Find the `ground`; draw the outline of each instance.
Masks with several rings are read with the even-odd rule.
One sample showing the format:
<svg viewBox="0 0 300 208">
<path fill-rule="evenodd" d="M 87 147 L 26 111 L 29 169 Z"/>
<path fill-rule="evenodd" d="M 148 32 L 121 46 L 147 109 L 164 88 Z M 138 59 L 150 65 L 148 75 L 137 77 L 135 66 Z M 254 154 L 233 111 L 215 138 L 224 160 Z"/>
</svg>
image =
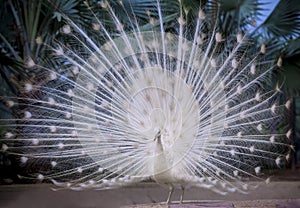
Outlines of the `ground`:
<svg viewBox="0 0 300 208">
<path fill-rule="evenodd" d="M 75 191 L 65 190 L 55 191 L 51 190 L 54 186 L 49 184 L 31 185 L 6 185 L 0 186 L 0 207 L 7 208 L 120 208 L 118 207 L 143 208 L 156 207 L 167 208 L 163 205 L 158 206 L 156 203 L 162 202 L 166 200 L 168 194 L 168 190 L 151 183 L 146 183 L 139 186 L 122 188 L 113 190 L 108 190 L 94 191 L 90 190 L 84 191 Z M 244 208 L 248 207 L 289 208 L 300 207 L 300 171 L 285 171 L 276 176 L 270 184 L 263 184 L 249 194 L 245 195 L 236 193 L 223 196 L 218 195 L 208 190 L 195 188 L 188 189 L 185 194 L 185 204 L 180 206 L 176 204 L 169 206 L 171 208 L 177 208 L 182 207 L 186 208 L 213 207 Z M 179 201 L 180 190 L 176 190 L 172 198 L 174 202 Z"/>
</svg>

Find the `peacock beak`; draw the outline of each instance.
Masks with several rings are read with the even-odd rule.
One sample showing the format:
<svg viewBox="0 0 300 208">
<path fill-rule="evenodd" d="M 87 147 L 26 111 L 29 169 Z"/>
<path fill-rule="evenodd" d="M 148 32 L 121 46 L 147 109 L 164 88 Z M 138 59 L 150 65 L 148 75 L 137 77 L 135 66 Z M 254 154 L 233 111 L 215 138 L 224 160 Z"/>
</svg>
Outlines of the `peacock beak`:
<svg viewBox="0 0 300 208">
<path fill-rule="evenodd" d="M 155 142 L 158 138 L 158 142 L 162 141 L 161 140 L 161 131 L 160 129 L 156 135 L 155 135 L 154 140 Z"/>
</svg>

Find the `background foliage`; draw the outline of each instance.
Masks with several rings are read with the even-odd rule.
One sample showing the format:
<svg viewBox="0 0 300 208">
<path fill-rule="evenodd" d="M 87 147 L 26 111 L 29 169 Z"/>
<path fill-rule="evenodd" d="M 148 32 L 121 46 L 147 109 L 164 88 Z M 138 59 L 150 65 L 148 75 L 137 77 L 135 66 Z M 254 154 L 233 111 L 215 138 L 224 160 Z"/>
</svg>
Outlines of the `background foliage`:
<svg viewBox="0 0 300 208">
<path fill-rule="evenodd" d="M 58 60 L 52 60 L 46 47 L 58 41 L 64 43 L 69 41 L 61 34 L 67 17 L 79 25 L 92 37 L 95 31 L 91 28 L 91 23 L 96 22 L 96 16 L 113 35 L 115 29 L 108 13 L 104 11 L 100 4 L 104 1 L 90 0 L 86 1 L 70 0 L 0 0 L 0 49 L 0 100 L 0 118 L 7 118 L 14 117 L 5 104 L 5 97 L 9 96 L 14 97 L 20 93 L 25 80 L 34 80 L 42 69 L 28 66 L 33 62 L 39 65 L 53 66 L 53 70 L 59 69 L 61 64 Z M 271 54 L 277 58 L 281 57 L 283 62 L 281 69 L 275 73 L 281 75 L 276 78 L 283 81 L 285 85 L 284 89 L 287 96 L 293 98 L 293 111 L 291 115 L 290 122 L 293 127 L 296 149 L 299 143 L 300 129 L 300 100 L 299 96 L 300 88 L 300 5 L 298 0 L 281 0 L 265 21 L 258 25 L 256 24 L 265 12 L 266 5 L 271 2 L 266 0 L 183 0 L 181 9 L 177 0 L 161 0 L 160 4 L 164 18 L 164 25 L 166 29 L 172 31 L 177 23 L 174 18 L 178 16 L 182 8 L 190 25 L 194 24 L 193 18 L 198 14 L 198 9 L 200 4 L 211 18 L 213 24 L 217 23 L 219 29 L 225 36 L 233 31 L 238 32 L 251 31 L 250 35 L 259 49 L 262 43 L 266 45 L 267 53 Z M 108 0 L 127 30 L 132 30 L 130 21 L 134 16 L 138 21 L 142 31 L 150 28 L 148 12 L 153 18 L 158 16 L 156 8 L 157 0 L 123 0 L 121 5 L 117 0 Z M 17 179 L 16 175 L 11 174 L 19 171 L 18 160 L 0 152 L 0 183 L 11 183 L 10 178 Z M 6 129 L 0 128 L 0 134 Z M 101 36 L 96 39 L 101 42 Z M 91 11 L 86 5 L 90 5 Z"/>
</svg>

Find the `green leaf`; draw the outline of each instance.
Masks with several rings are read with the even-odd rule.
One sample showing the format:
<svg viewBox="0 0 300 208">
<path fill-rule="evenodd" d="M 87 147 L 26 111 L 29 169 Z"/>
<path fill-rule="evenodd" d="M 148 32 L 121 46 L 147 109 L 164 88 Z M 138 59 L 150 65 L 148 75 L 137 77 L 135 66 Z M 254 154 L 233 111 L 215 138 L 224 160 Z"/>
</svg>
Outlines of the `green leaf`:
<svg viewBox="0 0 300 208">
<path fill-rule="evenodd" d="M 298 55 L 300 54 L 300 37 L 298 37 L 298 38 L 287 41 L 286 42 L 286 46 L 284 50 L 285 50 L 285 57 L 289 57 L 293 56 Z"/>
<path fill-rule="evenodd" d="M 118 1 L 110 0 L 108 2 L 114 10 L 120 20 L 125 24 L 130 25 L 130 21 L 131 21 L 136 18 L 140 24 L 145 24 L 149 23 L 151 17 L 158 19 L 159 15 L 157 9 L 158 4 L 157 0 L 123 0 L 121 5 Z M 164 0 L 160 0 L 159 3 L 161 10 L 161 11 L 164 15 L 163 16 L 170 14 L 179 13 L 179 3 L 176 1 Z"/>
<path fill-rule="evenodd" d="M 257 30 L 259 35 L 266 39 L 274 37 L 286 39 L 285 40 L 295 37 L 298 37 L 300 34 L 300 4 L 299 0 L 281 0 L 266 20 L 261 24 Z"/>
<path fill-rule="evenodd" d="M 253 25 L 260 17 L 264 11 L 263 6 L 267 4 L 267 3 L 257 0 L 210 0 L 208 5 L 208 9 L 212 16 L 218 17 L 218 22 L 219 30 L 225 34 L 229 34 L 233 31 L 240 31 L 240 30 L 244 31 L 248 30 L 250 25 Z"/>
<path fill-rule="evenodd" d="M 288 59 L 284 61 L 283 70 L 285 82 L 285 84 L 290 95 L 294 96 L 298 94 L 299 96 L 300 88 L 300 82 L 299 84 L 300 76 L 300 56 L 298 55 L 299 56 L 295 56 L 291 59 Z"/>
</svg>

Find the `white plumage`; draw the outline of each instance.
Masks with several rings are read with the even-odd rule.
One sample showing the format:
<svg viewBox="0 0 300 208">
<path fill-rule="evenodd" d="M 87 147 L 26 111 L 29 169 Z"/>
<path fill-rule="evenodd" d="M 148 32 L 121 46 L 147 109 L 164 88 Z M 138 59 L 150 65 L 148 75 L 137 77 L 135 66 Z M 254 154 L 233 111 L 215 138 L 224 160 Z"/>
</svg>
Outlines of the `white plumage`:
<svg viewBox="0 0 300 208">
<path fill-rule="evenodd" d="M 61 59 L 64 66 L 55 72 L 50 67 L 42 66 L 47 72 L 46 79 L 48 83 L 41 85 L 31 82 L 24 83 L 24 95 L 20 95 L 19 119 L 14 120 L 16 125 L 7 124 L 12 128 L 6 134 L 1 150 L 21 154 L 21 163 L 30 163 L 32 170 L 39 172 L 33 174 L 40 180 L 49 179 L 59 186 L 79 190 L 86 188 L 104 189 L 127 185 L 151 179 L 170 188 L 169 201 L 174 187 L 197 186 L 207 188 L 222 194 L 235 191 L 246 192 L 249 188 L 244 178 L 262 178 L 262 169 L 282 164 L 288 158 L 290 148 L 288 138 L 290 134 L 283 126 L 279 132 L 279 122 L 283 120 L 283 112 L 289 105 L 281 102 L 279 85 L 272 84 L 272 71 L 276 66 L 272 60 L 264 60 L 261 50 L 253 51 L 245 34 L 239 33 L 226 37 L 215 29 L 206 31 L 202 27 L 207 23 L 204 11 L 200 10 L 193 29 L 193 35 L 187 33 L 185 16 L 181 13 L 176 21 L 178 34 L 165 32 L 162 22 L 163 16 L 158 5 L 158 19 L 154 21 L 160 26 L 158 31 L 154 26 L 150 31 L 142 32 L 134 18 L 132 22 L 132 32 L 127 32 L 107 1 L 100 4 L 106 8 L 116 26 L 116 30 L 114 35 L 99 21 L 93 24 L 93 28 L 106 38 L 106 44 L 100 45 L 91 37 L 69 19 L 62 32 L 73 41 L 76 47 L 60 43 L 52 49 L 54 58 Z M 13 99 L 7 99 L 8 107 L 15 107 Z M 149 24 L 153 23 L 154 19 L 150 17 Z"/>
</svg>

